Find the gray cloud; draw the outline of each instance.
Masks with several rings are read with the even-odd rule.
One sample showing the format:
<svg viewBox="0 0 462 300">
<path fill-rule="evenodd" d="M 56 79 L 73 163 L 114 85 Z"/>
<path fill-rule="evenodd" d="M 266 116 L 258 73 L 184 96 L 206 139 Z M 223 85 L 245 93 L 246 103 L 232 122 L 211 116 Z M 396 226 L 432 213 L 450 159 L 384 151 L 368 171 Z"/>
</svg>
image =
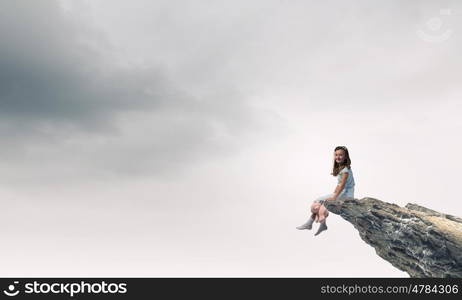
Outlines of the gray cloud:
<svg viewBox="0 0 462 300">
<path fill-rule="evenodd" d="M 457 15 L 460 5 L 455 1 L 411 1 L 404 4 L 396 0 L 379 4 L 363 0 L 345 3 L 337 1 L 235 1 L 231 2 L 221 1 L 180 1 L 160 1 L 135 1 L 136 5 L 127 5 L 122 1 L 111 1 L 111 13 L 105 13 L 103 2 L 96 4 L 99 14 L 109 24 L 107 30 L 114 33 L 114 37 L 130 54 L 148 57 L 155 51 L 156 55 L 170 60 L 172 64 L 183 63 L 184 67 L 178 76 L 188 78 L 189 83 L 200 86 L 206 82 L 222 83 L 231 80 L 247 91 L 266 96 L 270 94 L 276 103 L 300 101 L 300 107 L 308 111 L 330 111 L 334 102 L 337 109 L 381 112 L 393 110 L 395 106 L 404 103 L 428 103 L 451 88 L 457 87 L 456 76 L 460 69 L 453 58 L 460 43 L 456 35 L 461 22 Z M 448 29 L 454 30 L 454 36 L 444 43 L 430 43 L 421 39 L 416 31 L 422 30 L 431 35 L 439 35 Z M 432 32 L 426 24 L 433 16 L 443 21 L 441 29 Z M 451 10 L 453 15 L 441 15 L 439 10 Z M 424 86 L 417 86 L 423 82 L 429 83 Z M 139 43 L 127 43 L 136 39 Z"/>
<path fill-rule="evenodd" d="M 251 135 L 263 132 L 266 126 L 280 121 L 277 115 L 264 112 L 246 103 L 246 96 L 231 82 L 226 85 L 210 83 L 202 87 L 203 93 L 195 93 L 182 85 L 181 78 L 173 77 L 167 70 L 167 61 L 143 66 L 124 66 L 116 63 L 114 47 L 103 33 L 90 24 L 84 24 L 81 19 L 68 17 L 55 1 L 43 1 L 31 3 L 27 1 L 0 1 L 0 36 L 2 40 L 0 51 L 0 134 L 3 146 L 0 151 L 3 157 L 2 165 L 12 170 L 2 175 L 6 181 L 25 180 L 29 179 L 30 183 L 39 182 L 37 174 L 44 178 L 49 171 L 52 178 L 65 180 L 66 176 L 101 175 L 116 176 L 126 173 L 131 175 L 145 173 L 158 174 L 182 169 L 187 164 L 202 158 L 234 152 L 256 137 Z M 62 171 L 67 168 L 73 171 Z"/>
</svg>

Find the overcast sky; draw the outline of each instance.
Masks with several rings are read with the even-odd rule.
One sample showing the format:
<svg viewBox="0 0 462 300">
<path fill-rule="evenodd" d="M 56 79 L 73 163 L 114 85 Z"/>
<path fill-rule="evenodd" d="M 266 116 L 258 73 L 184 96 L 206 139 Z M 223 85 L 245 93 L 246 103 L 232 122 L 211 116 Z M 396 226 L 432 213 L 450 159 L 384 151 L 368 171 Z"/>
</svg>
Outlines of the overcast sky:
<svg viewBox="0 0 462 300">
<path fill-rule="evenodd" d="M 338 215 L 331 214 L 327 220 L 329 229 L 314 238 L 314 231 L 299 231 L 294 228 L 307 220 L 310 203 L 317 197 L 334 191 L 337 179 L 330 175 L 334 146 L 343 145 L 349 147 L 356 184 L 355 198 L 371 197 L 403 206 L 410 202 L 462 217 L 459 189 L 460 181 L 461 80 L 462 4 L 456 1 L 286 1 L 148 0 L 50 1 L 0 0 L 0 197 L 4 213 L 0 219 L 1 238 L 9 242 L 2 247 L 1 276 L 203 276 L 408 277 L 375 254 L 375 250 L 360 239 L 358 232 Z"/>
</svg>

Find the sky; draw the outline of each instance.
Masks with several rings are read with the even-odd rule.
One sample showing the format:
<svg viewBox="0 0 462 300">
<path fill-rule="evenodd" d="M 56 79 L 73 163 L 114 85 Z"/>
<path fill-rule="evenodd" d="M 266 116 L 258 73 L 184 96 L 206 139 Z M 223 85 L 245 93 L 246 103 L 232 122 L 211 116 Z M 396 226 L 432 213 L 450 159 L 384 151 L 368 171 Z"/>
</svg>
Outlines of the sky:
<svg viewBox="0 0 462 300">
<path fill-rule="evenodd" d="M 333 213 L 327 218 L 328 230 L 315 237 L 313 231 L 294 229 L 307 220 L 310 204 L 316 197 L 333 192 L 338 179 L 331 175 L 333 149 L 340 144 L 349 148 L 355 182 L 355 198 L 370 197 L 403 206 L 411 202 L 451 215 L 462 216 L 462 205 L 459 200 L 461 108 L 461 23 L 462 3 L 455 1 L 360 1 L 210 0 L 194 1 L 46 0 L 42 1 L 0 0 L 0 140 L 0 197 L 3 210 L 0 226 L 3 241 L 0 276 L 246 277 L 409 277 L 378 256 L 361 238 L 352 225 Z"/>
</svg>

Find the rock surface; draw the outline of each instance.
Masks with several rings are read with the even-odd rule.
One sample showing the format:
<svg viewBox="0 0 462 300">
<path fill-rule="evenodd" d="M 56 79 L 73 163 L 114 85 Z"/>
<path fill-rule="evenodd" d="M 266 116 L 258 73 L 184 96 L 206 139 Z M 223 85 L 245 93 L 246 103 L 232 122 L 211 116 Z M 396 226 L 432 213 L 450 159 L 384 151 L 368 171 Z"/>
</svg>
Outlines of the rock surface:
<svg viewBox="0 0 462 300">
<path fill-rule="evenodd" d="M 325 205 L 329 211 L 339 215 L 352 224 L 359 232 L 361 238 L 368 244 L 375 248 L 377 254 L 397 268 L 408 273 L 410 277 L 423 278 L 445 278 L 449 277 L 462 278 L 462 219 L 457 217 L 441 213 L 415 204 L 409 203 L 404 207 L 367 197 L 360 199 L 351 199 L 328 201 Z"/>
</svg>

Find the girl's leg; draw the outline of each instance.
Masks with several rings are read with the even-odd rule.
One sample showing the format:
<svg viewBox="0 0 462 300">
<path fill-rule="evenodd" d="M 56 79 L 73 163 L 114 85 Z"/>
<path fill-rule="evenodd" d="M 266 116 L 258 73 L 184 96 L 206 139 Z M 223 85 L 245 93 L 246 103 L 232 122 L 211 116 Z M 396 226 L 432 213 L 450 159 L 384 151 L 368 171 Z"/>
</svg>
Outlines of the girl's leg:
<svg viewBox="0 0 462 300">
<path fill-rule="evenodd" d="M 319 235 L 321 232 L 328 229 L 326 222 L 326 218 L 328 217 L 329 213 L 327 209 L 324 205 L 321 205 L 318 211 L 318 221 L 320 224 L 320 225 L 317 232 L 316 231 L 315 236 Z M 323 196 L 324 199 L 332 196 L 334 194 L 329 194 L 325 196 Z"/>
<path fill-rule="evenodd" d="M 328 215 L 328 212 L 326 208 L 323 204 L 324 200 L 333 196 L 333 193 L 330 193 L 317 198 L 315 201 L 316 202 L 321 202 L 321 205 L 317 211 L 317 215 L 316 220 L 317 223 L 322 223 Z"/>
<path fill-rule="evenodd" d="M 322 205 L 319 210 L 319 221 L 320 225 L 317 232 L 315 233 L 315 237 L 323 231 L 328 229 L 326 222 L 326 219 L 328 215 L 328 212 L 325 206 L 323 205 Z"/>
<path fill-rule="evenodd" d="M 307 229 L 311 230 L 312 228 L 312 224 L 314 221 L 314 219 L 311 215 L 308 220 L 309 221 L 307 221 L 303 224 L 299 226 L 296 227 L 296 229 L 303 230 L 303 229 Z"/>
<path fill-rule="evenodd" d="M 322 222 L 319 227 L 317 232 L 315 233 L 315 237 L 316 236 L 322 232 L 323 231 L 328 229 L 327 224 L 326 226 L 326 222 Z"/>
<path fill-rule="evenodd" d="M 307 229 L 311 230 L 312 229 L 312 225 L 314 221 L 318 222 L 318 218 L 319 218 L 318 214 L 321 204 L 315 200 L 312 204 L 311 207 L 311 211 L 308 219 L 305 223 L 301 225 L 296 227 L 296 229 L 303 230 L 303 229 Z"/>
<path fill-rule="evenodd" d="M 311 207 L 312 217 L 316 222 L 318 222 L 319 216 L 319 210 L 321 206 L 322 205 L 318 202 L 314 201 Z"/>
<path fill-rule="evenodd" d="M 311 206 L 311 215 L 315 217 L 318 214 L 319 210 L 319 209 L 321 205 L 319 202 L 316 202 L 314 201 Z"/>
<path fill-rule="evenodd" d="M 320 219 L 324 220 L 327 217 L 328 213 L 326 208 L 320 215 L 320 208 L 323 207 L 322 202 L 326 199 L 332 196 L 332 194 L 328 194 L 323 196 L 319 197 L 314 201 L 313 202 L 311 206 L 311 214 L 308 220 L 308 221 L 301 225 L 296 227 L 296 228 L 301 230 L 304 229 L 311 229 L 312 227 L 312 223 L 315 221 L 320 223 Z"/>
<path fill-rule="evenodd" d="M 312 229 L 312 225 L 315 220 L 316 216 L 317 218 L 317 211 L 319 210 L 312 206 L 311 209 L 311 213 L 308 219 L 305 223 L 301 225 L 296 227 L 296 229 L 303 230 L 303 229 L 307 229 L 311 230 Z"/>
</svg>

